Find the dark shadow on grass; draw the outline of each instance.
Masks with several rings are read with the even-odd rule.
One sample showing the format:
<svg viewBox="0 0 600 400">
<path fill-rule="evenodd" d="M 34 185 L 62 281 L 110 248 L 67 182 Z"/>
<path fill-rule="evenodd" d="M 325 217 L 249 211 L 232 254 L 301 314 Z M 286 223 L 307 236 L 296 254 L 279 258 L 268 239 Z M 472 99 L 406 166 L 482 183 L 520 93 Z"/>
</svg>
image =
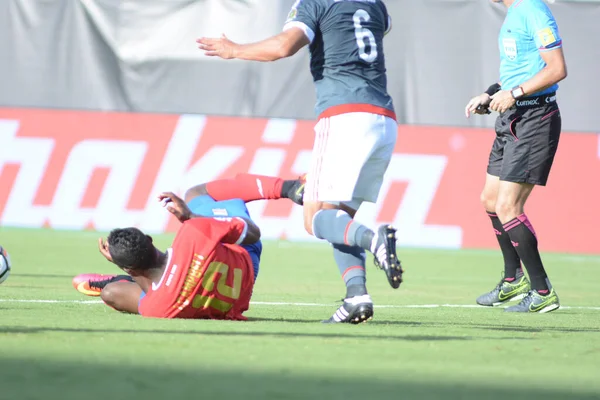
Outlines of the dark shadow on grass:
<svg viewBox="0 0 600 400">
<path fill-rule="evenodd" d="M 457 326 L 468 328 L 472 328 L 485 330 L 500 331 L 525 332 L 528 333 L 556 332 L 567 333 L 600 333 L 600 329 L 596 328 L 580 328 L 558 327 L 540 327 L 540 328 L 520 326 L 510 326 L 494 325 L 462 324 Z"/>
<path fill-rule="evenodd" d="M 287 319 L 283 317 L 279 318 L 248 317 L 248 322 L 271 322 L 294 323 L 300 323 L 313 324 L 321 322 L 320 320 L 310 319 Z M 408 321 L 388 321 L 372 320 L 365 323 L 367 325 L 390 325 L 413 326 L 421 326 L 424 324 L 420 322 Z"/>
<path fill-rule="evenodd" d="M 34 334 L 51 332 L 74 333 L 88 334 L 91 333 L 114 334 L 142 334 L 187 335 L 195 335 L 243 337 L 290 338 L 343 339 L 380 340 L 421 342 L 452 341 L 491 340 L 500 340 L 504 339 L 513 340 L 533 340 L 528 338 L 514 338 L 513 336 L 502 338 L 495 337 L 491 338 L 486 337 L 430 335 L 372 335 L 356 333 L 352 334 L 336 332 L 328 333 L 284 332 L 279 332 L 235 331 L 231 330 L 225 331 L 181 330 L 136 330 L 132 329 L 76 328 L 46 327 L 27 327 L 21 326 L 7 327 L 0 327 L 0 333 L 9 333 Z"/>
<path fill-rule="evenodd" d="M 91 358 L 80 361 L 4 358 L 0 359 L 2 389 L 0 399 L 55 400 L 89 400 L 112 399 L 146 400 L 183 399 L 252 400 L 292 400 L 315 399 L 340 400 L 389 400 L 393 399 L 444 400 L 529 400 L 533 399 L 556 400 L 587 400 L 598 399 L 597 394 L 584 394 L 567 387 L 562 390 L 557 390 L 529 385 L 504 385 L 500 382 L 496 384 L 466 378 L 456 383 L 440 383 L 435 375 L 423 381 L 415 380 L 395 374 L 373 380 L 375 373 L 370 366 L 350 377 L 342 377 L 335 371 L 317 371 L 310 373 L 303 369 L 263 370 L 260 361 L 243 369 L 237 366 L 226 370 L 211 368 L 211 360 L 202 357 L 194 364 L 187 362 L 182 367 L 177 360 L 172 360 L 166 364 L 140 354 L 140 357 L 127 362 Z M 140 366 L 145 360 L 151 360 L 150 365 Z M 199 342 L 198 346 L 210 346 Z"/>
<path fill-rule="evenodd" d="M 409 321 L 387 320 L 373 320 L 368 322 L 369 325 L 390 325 L 409 326 L 420 327 L 425 326 L 428 324 L 426 323 L 414 321 Z"/>
<path fill-rule="evenodd" d="M 14 277 L 22 277 L 43 278 L 68 278 L 71 280 L 74 276 L 75 275 L 69 274 L 42 274 L 20 273 L 12 273 L 11 271 L 11 276 Z"/>
<path fill-rule="evenodd" d="M 297 319 L 277 318 L 273 318 L 253 317 L 248 317 L 248 322 L 266 322 L 289 323 L 296 323 L 313 324 L 319 321 L 317 321 L 313 319 Z"/>
<path fill-rule="evenodd" d="M 541 327 L 521 326 L 501 325 L 479 324 L 471 324 L 448 322 L 425 322 L 421 323 L 415 322 L 389 321 L 370 321 L 369 324 L 396 324 L 409 326 L 413 324 L 423 327 L 444 329 L 449 327 L 456 328 L 477 329 L 481 330 L 513 332 L 534 333 L 552 332 L 569 333 L 600 333 L 600 328 L 555 327 Z"/>
</svg>

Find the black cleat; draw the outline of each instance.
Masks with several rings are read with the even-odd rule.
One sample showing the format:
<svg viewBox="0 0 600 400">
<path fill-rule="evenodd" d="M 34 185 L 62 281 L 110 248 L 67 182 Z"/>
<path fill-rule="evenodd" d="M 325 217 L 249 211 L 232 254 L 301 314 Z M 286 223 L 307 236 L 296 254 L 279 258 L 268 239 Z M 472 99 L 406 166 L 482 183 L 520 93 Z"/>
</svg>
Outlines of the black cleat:
<svg viewBox="0 0 600 400">
<path fill-rule="evenodd" d="M 117 275 L 117 276 L 107 279 L 94 281 L 90 280 L 89 285 L 91 288 L 95 288 L 99 290 L 100 291 L 110 283 L 123 281 L 130 282 L 135 282 L 131 276 L 127 275 Z"/>
<path fill-rule="evenodd" d="M 303 205 L 303 198 L 306 182 L 306 175 L 304 175 L 295 180 L 285 180 L 282 189 L 282 197 L 287 198 L 297 204 L 301 206 Z"/>
<path fill-rule="evenodd" d="M 72 283 L 75 289 L 82 294 L 89 296 L 100 296 L 102 289 L 108 284 L 113 282 L 124 281 L 134 282 L 133 278 L 128 275 L 114 275 L 92 274 L 80 274 L 73 278 Z"/>
<path fill-rule="evenodd" d="M 332 317 L 327 320 L 321 321 L 324 323 L 342 323 L 359 324 L 368 320 L 372 319 L 373 313 L 373 304 L 369 294 L 351 297 L 343 300 L 343 304 L 337 310 Z"/>
<path fill-rule="evenodd" d="M 400 260 L 398 259 L 396 251 L 396 229 L 389 225 L 381 225 L 378 229 L 373 240 L 374 244 L 374 248 L 372 248 L 372 252 L 374 255 L 374 263 L 376 267 L 385 271 L 390 285 L 395 289 L 399 287 L 403 280 L 403 271 Z"/>
</svg>

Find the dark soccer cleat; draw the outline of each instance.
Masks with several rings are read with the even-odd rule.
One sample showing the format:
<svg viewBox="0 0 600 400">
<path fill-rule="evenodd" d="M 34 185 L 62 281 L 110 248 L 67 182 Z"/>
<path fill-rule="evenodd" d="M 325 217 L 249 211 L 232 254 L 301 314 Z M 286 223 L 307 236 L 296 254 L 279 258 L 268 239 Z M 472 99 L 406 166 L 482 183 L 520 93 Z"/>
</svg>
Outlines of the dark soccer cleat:
<svg viewBox="0 0 600 400">
<path fill-rule="evenodd" d="M 497 306 L 509 301 L 519 300 L 525 297 L 530 292 L 530 284 L 527 278 L 521 273 L 516 276 L 515 281 L 509 282 L 505 281 L 503 277 L 501 280 L 493 290 L 478 297 L 476 301 L 478 305 L 487 306 Z"/>
<path fill-rule="evenodd" d="M 120 281 L 126 281 L 133 282 L 133 278 L 128 275 L 113 275 L 91 274 L 81 274 L 73 278 L 72 283 L 75 289 L 82 294 L 89 296 L 99 296 L 103 288 L 110 283 Z"/>
<path fill-rule="evenodd" d="M 560 306 L 559 299 L 554 290 L 555 289 L 550 289 L 550 293 L 546 295 L 542 295 L 535 290 L 531 290 L 522 300 L 519 304 L 506 308 L 504 312 L 522 312 L 541 313 L 545 313 L 557 310 Z"/>
<path fill-rule="evenodd" d="M 342 304 L 334 314 L 332 317 L 327 320 L 321 321 L 324 323 L 343 323 L 358 324 L 366 321 L 372 318 L 373 314 L 373 304 L 369 294 L 358 296 L 356 296 L 344 299 Z"/>
<path fill-rule="evenodd" d="M 396 249 L 396 229 L 389 225 L 381 225 L 378 229 L 373 240 L 375 244 L 374 248 L 372 248 L 372 252 L 374 255 L 374 263 L 376 267 L 385 271 L 390 285 L 395 289 L 399 287 L 403 280 L 402 274 L 404 272 L 402 268 L 401 263 L 397 256 Z"/>
<path fill-rule="evenodd" d="M 301 176 L 297 180 L 289 181 L 285 181 L 282 190 L 283 190 L 282 197 L 287 198 L 299 205 L 303 206 L 303 199 L 306 182 L 306 174 Z"/>
</svg>

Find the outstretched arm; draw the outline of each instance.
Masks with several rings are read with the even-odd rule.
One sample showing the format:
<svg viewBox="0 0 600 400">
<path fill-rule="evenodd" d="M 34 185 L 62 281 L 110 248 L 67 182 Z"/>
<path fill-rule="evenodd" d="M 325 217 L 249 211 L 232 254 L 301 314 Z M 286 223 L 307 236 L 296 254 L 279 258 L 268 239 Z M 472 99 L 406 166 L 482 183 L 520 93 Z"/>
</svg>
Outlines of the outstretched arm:
<svg viewBox="0 0 600 400">
<path fill-rule="evenodd" d="M 274 61 L 294 55 L 303 47 L 311 43 L 301 28 L 293 28 L 259 42 L 247 44 L 239 44 L 230 40 L 224 35 L 220 38 L 201 38 L 197 40 L 198 46 L 201 50 L 205 51 L 205 55 L 219 57 L 225 59 L 237 59 L 266 62 L 269 61 Z"/>
</svg>

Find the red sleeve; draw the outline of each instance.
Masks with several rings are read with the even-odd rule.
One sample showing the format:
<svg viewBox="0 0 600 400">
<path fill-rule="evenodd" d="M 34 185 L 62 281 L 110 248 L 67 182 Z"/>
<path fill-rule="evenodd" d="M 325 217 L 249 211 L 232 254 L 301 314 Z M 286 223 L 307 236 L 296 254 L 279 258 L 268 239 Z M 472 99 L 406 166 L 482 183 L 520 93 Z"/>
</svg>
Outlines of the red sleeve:
<svg viewBox="0 0 600 400">
<path fill-rule="evenodd" d="M 235 217 L 236 218 L 193 218 L 185 222 L 184 224 L 192 227 L 199 231 L 203 235 L 217 242 L 229 244 L 239 244 L 245 239 L 248 227 L 247 224 L 243 219 Z"/>
</svg>

